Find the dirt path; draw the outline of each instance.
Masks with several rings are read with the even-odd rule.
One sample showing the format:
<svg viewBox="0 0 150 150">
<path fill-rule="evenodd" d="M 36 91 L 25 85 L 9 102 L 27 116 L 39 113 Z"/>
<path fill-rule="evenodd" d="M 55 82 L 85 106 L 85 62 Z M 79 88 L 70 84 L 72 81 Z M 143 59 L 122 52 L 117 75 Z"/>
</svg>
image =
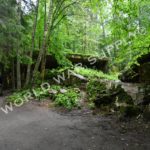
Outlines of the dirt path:
<svg viewBox="0 0 150 150">
<path fill-rule="evenodd" d="M 83 111 L 76 111 L 68 113 L 61 113 L 44 107 L 40 107 L 32 103 L 28 103 L 22 107 L 13 109 L 15 110 L 7 115 L 0 111 L 0 150 L 150 150 L 150 133 L 141 129 L 137 131 L 135 130 L 129 130 L 127 131 L 123 130 L 113 117 L 99 117 Z M 131 127 L 131 125 L 128 126 Z"/>
</svg>

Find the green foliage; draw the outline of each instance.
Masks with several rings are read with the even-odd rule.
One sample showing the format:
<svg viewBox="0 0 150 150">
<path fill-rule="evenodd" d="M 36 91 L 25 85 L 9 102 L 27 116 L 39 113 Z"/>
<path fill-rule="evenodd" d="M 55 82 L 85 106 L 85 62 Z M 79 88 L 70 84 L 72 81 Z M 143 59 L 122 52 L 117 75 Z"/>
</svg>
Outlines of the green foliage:
<svg viewBox="0 0 150 150">
<path fill-rule="evenodd" d="M 21 63 L 23 64 L 27 64 L 25 65 L 29 64 L 33 64 L 32 59 L 31 58 L 27 56 L 23 56 L 21 59 Z"/>
<path fill-rule="evenodd" d="M 72 88 L 67 88 L 56 85 L 52 85 L 49 90 L 43 90 L 40 88 L 35 88 L 31 90 L 33 91 L 27 90 L 19 91 L 14 93 L 11 95 L 7 97 L 7 102 L 14 104 L 19 104 L 17 105 L 23 104 L 32 99 L 26 99 L 26 94 L 29 93 L 31 94 L 33 100 L 34 99 L 40 101 L 45 100 L 43 99 L 47 98 L 45 99 L 50 98 L 55 102 L 56 106 L 62 106 L 70 110 L 71 109 L 74 107 L 78 107 L 79 105 L 79 103 L 80 95 L 78 91 Z M 61 92 L 62 88 L 64 91 L 64 89 L 67 90 L 63 93 Z M 50 93 L 50 91 L 56 91 L 56 93 Z"/>
<path fill-rule="evenodd" d="M 40 101 L 44 99 L 45 98 L 49 97 L 49 91 L 47 90 L 43 90 L 40 88 L 35 88 L 32 92 L 33 96 L 36 100 L 40 100 Z"/>
<path fill-rule="evenodd" d="M 28 91 L 29 93 L 29 90 L 22 90 L 24 91 L 15 92 L 11 95 L 7 97 L 7 102 L 10 103 L 15 104 L 13 103 L 17 104 L 20 104 L 25 101 L 24 97 L 24 93 L 25 95 Z"/>
<path fill-rule="evenodd" d="M 91 109 L 95 109 L 95 104 L 92 102 L 91 101 L 88 105 L 89 108 Z"/>
<path fill-rule="evenodd" d="M 100 81 L 96 79 L 93 79 L 89 81 L 87 85 L 87 88 L 86 88 L 89 98 L 90 101 L 92 101 L 96 100 L 96 98 L 99 93 L 103 93 L 103 91 L 106 91 L 106 85 Z"/>
<path fill-rule="evenodd" d="M 117 79 L 118 74 L 106 74 L 101 71 L 96 70 L 92 69 L 85 68 L 79 67 L 75 67 L 74 71 L 77 73 L 89 78 L 89 79 L 92 78 L 109 79 L 107 80 L 117 80 L 118 78 Z"/>
<path fill-rule="evenodd" d="M 12 69 L 12 61 L 16 61 L 17 55 L 21 64 L 33 64 L 33 60 L 29 56 L 30 50 L 37 51 L 42 50 L 46 45 L 46 53 L 52 54 L 57 60 L 58 64 L 62 67 L 71 67 L 72 65 L 70 61 L 66 57 L 68 53 L 91 54 L 95 56 L 109 57 L 111 61 L 110 69 L 117 67 L 117 70 L 121 70 L 135 62 L 137 57 L 150 52 L 150 20 L 149 15 L 150 11 L 149 6 L 150 2 L 146 0 L 123 1 L 115 0 L 91 0 L 93 1 L 86 0 L 77 2 L 74 0 L 56 0 L 44 1 L 40 0 L 38 10 L 36 29 L 33 29 L 34 21 L 36 14 L 35 7 L 33 7 L 32 1 L 21 2 L 25 5 L 20 6 L 16 0 L 1 0 L 0 5 L 0 63 L 3 63 L 5 69 L 11 69 L 16 73 L 16 66 Z M 75 72 L 76 72 L 89 78 L 99 78 L 113 80 L 117 79 L 115 75 L 108 75 L 96 70 L 79 68 L 75 68 Z M 44 27 L 45 29 L 44 20 L 51 21 L 46 23 L 49 27 L 47 28 L 46 39 L 44 42 Z M 60 73 L 56 70 L 47 72 L 48 78 Z M 49 9 L 51 5 L 50 1 L 54 3 L 50 14 Z M 37 77 L 36 83 L 40 84 L 40 79 Z M 35 30 L 36 33 L 33 40 L 32 37 Z M 45 12 L 45 2 L 47 6 L 47 10 Z M 122 42 L 116 45 L 117 41 Z M 141 32 L 143 28 L 146 32 Z M 19 11 L 19 7 L 21 7 L 21 11 Z M 47 35 L 48 32 L 51 35 Z M 111 48 L 107 47 L 111 46 Z"/>
<path fill-rule="evenodd" d="M 72 65 L 72 64 L 66 57 L 65 53 L 61 51 L 53 50 L 52 50 L 49 52 L 53 54 L 53 55 L 56 59 L 58 64 L 63 67 L 71 67 Z M 55 49 L 55 48 L 54 47 L 54 49 Z"/>
<path fill-rule="evenodd" d="M 59 106 L 63 106 L 68 109 L 70 110 L 71 109 L 74 107 L 77 107 L 78 106 L 79 98 L 79 93 L 72 89 L 68 89 L 67 92 L 62 94 L 62 93 L 57 94 L 55 98 L 55 104 Z"/>
<path fill-rule="evenodd" d="M 4 67 L 7 68 L 11 66 L 11 62 L 12 56 L 16 57 L 16 50 L 17 46 L 21 40 L 21 36 L 24 34 L 22 34 L 23 26 L 19 24 L 18 18 L 17 5 L 16 0 L 1 0 L 0 5 L 0 63 L 4 64 Z"/>
<path fill-rule="evenodd" d="M 64 73 L 70 69 L 70 67 L 65 67 L 61 68 L 58 68 L 50 70 L 48 69 L 46 70 L 45 77 L 47 79 L 52 79 L 52 78 L 57 76 L 58 75 L 62 75 L 60 74 Z"/>
<path fill-rule="evenodd" d="M 60 90 L 62 87 L 58 85 L 51 85 L 51 89 L 53 90 L 60 91 Z"/>
<path fill-rule="evenodd" d="M 39 71 L 35 73 L 34 80 L 35 85 L 39 85 L 39 87 L 42 82 L 41 77 L 41 73 Z"/>
</svg>

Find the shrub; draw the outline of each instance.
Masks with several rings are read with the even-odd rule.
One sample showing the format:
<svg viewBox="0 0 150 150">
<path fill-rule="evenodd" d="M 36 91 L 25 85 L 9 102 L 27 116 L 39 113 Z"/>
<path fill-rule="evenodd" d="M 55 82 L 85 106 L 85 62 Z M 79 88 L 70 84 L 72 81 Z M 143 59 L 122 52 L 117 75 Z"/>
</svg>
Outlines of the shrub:
<svg viewBox="0 0 150 150">
<path fill-rule="evenodd" d="M 58 106 L 63 106 L 68 109 L 72 109 L 73 107 L 77 107 L 78 106 L 79 98 L 79 93 L 73 89 L 69 89 L 67 92 L 62 94 L 63 93 L 60 93 L 56 94 L 55 99 L 55 104 Z"/>
<path fill-rule="evenodd" d="M 73 107 L 77 107 L 79 103 L 79 101 L 80 95 L 78 90 L 71 88 L 69 88 L 65 89 L 65 88 L 58 85 L 53 85 L 52 84 L 51 89 L 47 91 L 46 89 L 45 91 L 40 88 L 36 88 L 32 90 L 32 97 L 36 99 L 36 100 L 40 100 L 40 101 L 47 97 L 53 99 L 56 105 L 57 106 L 63 106 L 68 109 L 72 109 Z M 10 104 L 10 102 L 14 104 L 23 104 L 21 103 L 26 102 L 26 100 L 25 96 L 27 92 L 31 92 L 28 90 L 23 90 L 25 91 L 20 91 L 12 94 L 12 95 L 7 97 L 7 100 Z M 55 93 L 50 93 L 50 90 L 52 90 L 57 92 Z M 64 90 L 65 91 L 64 93 L 60 92 Z"/>
<path fill-rule="evenodd" d="M 28 92 L 29 92 L 29 90 L 26 90 L 22 91 L 16 92 L 11 95 L 7 97 L 7 101 L 8 103 L 12 103 L 15 104 L 13 103 L 21 104 L 22 102 L 23 99 L 24 101 L 23 96 L 24 94 Z"/>
<path fill-rule="evenodd" d="M 51 85 L 51 89 L 58 91 L 62 88 L 61 86 L 57 85 Z"/>
</svg>

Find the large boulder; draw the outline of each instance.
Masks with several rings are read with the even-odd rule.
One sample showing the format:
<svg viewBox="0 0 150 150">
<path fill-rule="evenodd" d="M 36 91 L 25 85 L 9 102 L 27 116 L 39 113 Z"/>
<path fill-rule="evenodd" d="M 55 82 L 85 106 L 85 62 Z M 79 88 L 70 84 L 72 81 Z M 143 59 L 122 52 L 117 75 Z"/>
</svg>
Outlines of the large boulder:
<svg viewBox="0 0 150 150">
<path fill-rule="evenodd" d="M 149 105 L 150 103 L 150 85 L 143 85 L 142 89 L 143 95 L 143 100 L 142 98 L 139 104 L 140 105 Z"/>
<path fill-rule="evenodd" d="M 143 83 L 147 83 L 150 84 L 150 62 L 147 62 L 139 66 L 139 81 Z M 149 59 L 149 61 L 150 61 L 150 60 Z"/>
<path fill-rule="evenodd" d="M 145 83 L 150 84 L 150 77 L 149 79 L 150 75 L 150 53 L 148 54 L 147 54 L 140 56 L 137 60 L 137 61 L 139 65 L 134 64 L 129 68 L 123 71 L 122 72 L 119 76 L 119 79 L 123 82 L 139 83 Z"/>
<path fill-rule="evenodd" d="M 100 70 L 104 72 L 108 72 L 108 62 L 109 62 L 108 58 L 102 58 L 95 56 L 90 55 L 76 54 L 67 54 L 68 61 L 69 59 L 72 63 L 72 64 L 76 65 L 78 64 L 82 64 L 83 67 L 91 68 L 94 69 L 92 68 L 99 70 Z"/>
<path fill-rule="evenodd" d="M 142 111 L 141 107 L 132 105 L 128 105 L 130 106 L 122 106 L 119 108 L 120 116 L 118 117 L 123 118 L 125 118 L 123 117 L 128 118 L 135 117 L 142 113 Z"/>
<path fill-rule="evenodd" d="M 134 83 L 139 82 L 140 77 L 139 74 L 139 67 L 136 65 L 134 65 L 129 68 L 122 71 L 118 78 L 123 82 L 127 82 L 130 83 L 130 82 Z"/>
<path fill-rule="evenodd" d="M 141 114 L 143 114 L 144 118 L 148 118 L 149 110 L 144 108 L 147 108 L 150 101 L 149 100 L 149 93 L 150 87 L 146 85 L 143 85 L 139 87 L 136 85 L 137 87 L 135 91 L 132 92 L 138 92 L 133 94 L 132 94 L 127 90 L 130 90 L 135 87 L 130 88 L 126 86 L 123 86 L 121 82 L 119 82 L 103 80 L 93 79 L 95 80 L 91 80 L 87 85 L 87 93 L 90 101 L 91 101 L 94 103 L 96 107 L 103 111 L 104 109 L 105 111 L 105 113 L 116 112 L 118 112 L 119 116 L 119 118 L 129 118 L 138 116 Z M 134 97 L 134 94 L 139 94 L 139 92 L 142 96 L 137 100 L 137 96 Z"/>
<path fill-rule="evenodd" d="M 146 106 L 143 112 L 143 117 L 146 121 L 150 121 L 150 105 L 148 106 Z"/>
<path fill-rule="evenodd" d="M 124 104 L 127 105 L 131 104 L 132 106 L 133 102 L 132 97 L 126 93 L 124 89 L 121 86 L 121 85 L 112 81 L 100 80 L 91 80 L 87 85 L 87 90 L 89 97 L 89 99 L 93 101 L 97 107 L 106 106 L 106 105 L 110 105 L 114 107 L 117 105 L 119 106 Z"/>
<path fill-rule="evenodd" d="M 127 93 L 132 97 L 134 104 L 135 105 L 146 105 L 150 104 L 150 85 L 146 84 L 138 83 L 139 84 L 135 83 L 134 84 L 132 83 L 121 83 L 122 85 L 122 87 L 125 91 Z"/>
</svg>

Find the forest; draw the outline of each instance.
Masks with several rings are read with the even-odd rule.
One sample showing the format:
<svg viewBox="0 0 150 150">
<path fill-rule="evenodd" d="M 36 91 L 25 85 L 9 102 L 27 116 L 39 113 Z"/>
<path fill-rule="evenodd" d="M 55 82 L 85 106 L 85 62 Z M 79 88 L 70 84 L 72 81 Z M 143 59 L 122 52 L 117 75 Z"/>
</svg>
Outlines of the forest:
<svg viewBox="0 0 150 150">
<path fill-rule="evenodd" d="M 73 114 L 81 117 L 78 111 L 82 114 L 89 113 L 94 116 L 109 116 L 114 121 L 114 117 L 121 122 L 121 126 L 125 122 L 130 120 L 130 124 L 125 124 L 127 130 L 132 127 L 136 130 L 142 129 L 143 133 L 136 132 L 137 141 L 139 140 L 141 147 L 136 147 L 136 141 L 131 142 L 127 133 L 128 149 L 149 149 L 150 124 L 150 0 L 0 0 L 0 99 L 1 113 L 5 114 L 14 113 L 13 117 L 16 119 L 17 111 L 21 113 L 23 122 L 27 121 L 25 115 L 27 110 L 33 105 L 33 110 L 39 114 L 39 109 L 43 109 L 43 115 L 46 121 L 47 125 L 53 126 L 46 118 L 47 112 L 44 111 L 48 109 L 53 116 L 53 108 L 57 112 Z M 63 149 L 91 149 L 79 140 L 79 147 L 74 143 L 72 147 L 68 147 Z M 118 146 L 116 141 L 105 145 L 103 149 L 127 149 Z M 46 150 L 50 148 L 32 144 L 29 149 L 42 149 Z M 14 150 L 26 149 L 14 140 Z M 53 150 L 63 148 L 54 140 L 54 145 L 49 147 Z M 146 136 L 144 145 L 138 137 L 141 134 L 141 137 Z M 13 148 L 9 145 L 1 149 L 8 150 Z M 1 140 L 4 137 L 0 137 L 0 145 L 4 145 L 5 141 Z M 81 125 L 85 128 L 86 133 L 88 128 L 82 121 Z M 57 125 L 56 131 L 60 129 L 54 116 L 54 121 Z M 94 122 L 89 119 L 88 123 L 92 124 L 92 129 Z M 70 139 L 62 129 L 63 135 Z M 98 146 L 94 149 L 99 150 L 103 148 Z M 110 137 L 105 132 L 103 136 Z M 105 121 L 101 124 L 105 127 Z M 101 138 L 97 135 L 97 141 Z M 76 117 L 75 121 L 80 124 Z M 106 123 L 107 128 L 110 122 Z M 118 133 L 114 129 L 114 134 Z M 92 136 L 92 130 L 89 134 Z M 6 141 L 11 142 L 9 138 Z M 17 120 L 18 124 L 22 123 Z M 43 128 L 49 129 L 48 126 Z M 53 134 L 49 137 L 53 138 Z"/>
<path fill-rule="evenodd" d="M 114 73 L 118 72 L 135 62 L 137 57 L 141 55 L 149 52 L 149 2 L 136 0 L 134 1 L 120 1 L 106 0 L 100 1 L 96 0 L 90 1 L 89 0 L 81 1 L 62 0 L 58 1 L 56 0 L 50 1 L 43 0 L 39 1 L 17 0 L 1 0 L 0 27 L 1 32 L 0 41 L 0 54 L 1 70 L 5 72 L 9 72 L 11 77 L 10 82 L 12 82 L 12 88 L 16 89 L 20 89 L 28 85 L 38 71 L 40 71 L 43 79 L 44 79 L 45 65 L 45 59 L 47 54 L 53 55 L 56 59 L 60 67 L 70 66 L 71 64 L 66 57 L 67 54 L 81 54 L 109 58 L 110 62 L 110 71 Z M 23 70 L 25 71 L 25 76 L 22 75 Z"/>
</svg>

